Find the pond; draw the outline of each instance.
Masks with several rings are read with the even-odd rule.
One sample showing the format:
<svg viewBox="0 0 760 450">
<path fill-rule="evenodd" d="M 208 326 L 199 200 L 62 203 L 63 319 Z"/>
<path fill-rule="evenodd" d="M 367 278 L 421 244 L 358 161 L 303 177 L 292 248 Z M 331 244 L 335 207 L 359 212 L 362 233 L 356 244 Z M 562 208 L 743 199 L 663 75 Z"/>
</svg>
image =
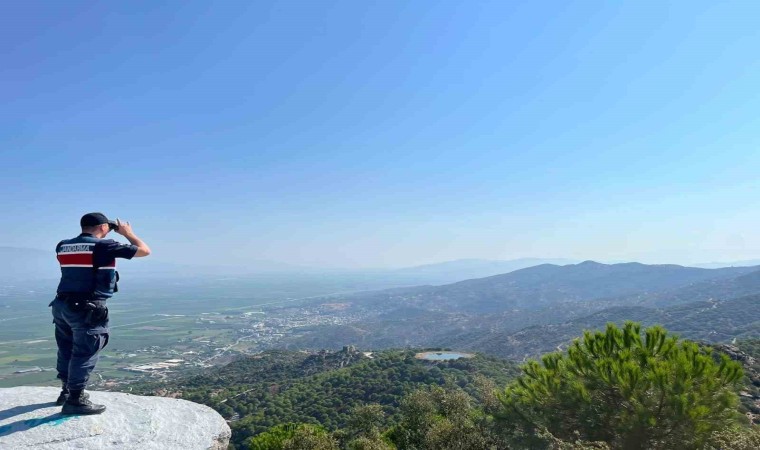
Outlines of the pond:
<svg viewBox="0 0 760 450">
<path fill-rule="evenodd" d="M 470 358 L 475 355 L 467 353 L 453 352 L 444 351 L 440 352 L 430 352 L 418 353 L 415 358 L 436 361 L 456 360 L 462 358 Z"/>
</svg>

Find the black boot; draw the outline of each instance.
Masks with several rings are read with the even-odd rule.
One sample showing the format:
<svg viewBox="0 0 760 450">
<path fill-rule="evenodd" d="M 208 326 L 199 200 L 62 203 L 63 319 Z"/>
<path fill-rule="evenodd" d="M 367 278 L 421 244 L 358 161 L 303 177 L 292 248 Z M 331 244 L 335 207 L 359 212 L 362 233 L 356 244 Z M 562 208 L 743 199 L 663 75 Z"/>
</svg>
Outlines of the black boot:
<svg viewBox="0 0 760 450">
<path fill-rule="evenodd" d="M 64 385 L 61 392 L 58 397 L 55 404 L 58 406 L 62 406 L 69 396 L 69 392 L 68 388 Z M 85 393 L 83 393 L 81 398 L 87 399 L 89 398 L 89 394 Z"/>
<path fill-rule="evenodd" d="M 99 414 L 103 413 L 107 408 L 103 405 L 97 405 L 90 402 L 87 395 L 81 390 L 70 390 L 69 395 L 63 404 L 62 411 L 61 413 L 67 415 L 84 415 Z"/>
</svg>

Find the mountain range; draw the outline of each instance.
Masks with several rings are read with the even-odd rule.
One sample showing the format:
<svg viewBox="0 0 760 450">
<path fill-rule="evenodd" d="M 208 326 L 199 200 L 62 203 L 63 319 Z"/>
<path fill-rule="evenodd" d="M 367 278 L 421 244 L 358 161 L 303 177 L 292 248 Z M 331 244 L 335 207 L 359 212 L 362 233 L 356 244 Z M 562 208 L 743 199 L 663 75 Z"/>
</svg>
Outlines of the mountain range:
<svg viewBox="0 0 760 450">
<path fill-rule="evenodd" d="M 738 277 L 757 271 L 760 267 L 738 267 L 715 269 L 705 269 L 671 265 L 647 265 L 638 263 L 604 264 L 592 261 L 586 261 L 581 263 L 562 266 L 545 264 L 518 270 L 509 273 L 437 286 L 424 286 L 358 294 L 349 297 L 359 302 L 371 304 L 384 303 L 396 303 L 431 310 L 470 313 L 495 313 L 512 310 L 535 310 L 565 304 L 594 304 L 602 306 L 619 302 L 627 303 L 639 303 L 670 292 L 670 302 L 676 302 L 677 294 L 674 290 L 686 288 L 701 283 L 720 286 Z"/>
<path fill-rule="evenodd" d="M 514 271 L 510 273 L 438 286 L 425 286 L 334 296 L 322 301 L 346 304 L 346 315 L 357 314 L 364 317 L 361 321 L 340 325 L 305 328 L 280 344 L 288 348 L 333 348 L 347 344 L 355 344 L 365 348 L 380 348 L 414 346 L 442 346 L 480 351 L 516 359 L 539 354 L 554 348 L 587 328 L 595 328 L 609 321 L 639 320 L 647 324 L 662 323 L 687 336 L 717 342 L 729 341 L 735 337 L 749 336 L 760 329 L 760 267 L 740 267 L 707 269 L 669 265 L 647 265 L 636 263 L 608 264 L 586 261 L 578 264 L 561 266 L 547 264 Z"/>
</svg>

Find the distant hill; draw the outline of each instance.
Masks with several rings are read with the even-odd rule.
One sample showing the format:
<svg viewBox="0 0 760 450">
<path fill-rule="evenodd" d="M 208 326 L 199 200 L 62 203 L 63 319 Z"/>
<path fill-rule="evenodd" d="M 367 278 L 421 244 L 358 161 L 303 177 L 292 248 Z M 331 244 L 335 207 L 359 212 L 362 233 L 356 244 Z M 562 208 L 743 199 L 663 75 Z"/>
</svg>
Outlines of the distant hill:
<svg viewBox="0 0 760 450">
<path fill-rule="evenodd" d="M 434 284 L 451 283 L 469 279 L 480 278 L 507 273 L 517 270 L 544 264 L 565 265 L 580 262 L 575 260 L 560 258 L 549 259 L 539 258 L 519 258 L 521 259 L 506 260 L 462 259 L 399 269 L 390 272 L 394 275 L 424 279 L 426 284 Z"/>
<path fill-rule="evenodd" d="M 426 309 L 449 312 L 490 313 L 514 309 L 540 309 L 566 303 L 599 302 L 637 294 L 643 295 L 655 292 L 683 287 L 695 283 L 730 278 L 748 273 L 756 269 L 745 267 L 738 268 L 704 269 L 672 265 L 646 265 L 638 263 L 604 264 L 590 261 L 562 266 L 546 264 L 518 270 L 509 273 L 434 287 L 421 287 L 366 294 L 355 298 L 371 303 L 390 302 Z"/>
<path fill-rule="evenodd" d="M 445 339 L 440 343 L 462 349 L 478 351 L 514 360 L 522 360 L 528 357 L 536 357 L 547 352 L 566 347 L 571 340 L 582 335 L 583 330 L 603 328 L 607 322 L 622 323 L 627 320 L 637 321 L 646 326 L 659 324 L 685 338 L 709 342 L 729 342 L 735 338 L 740 339 L 756 337 L 760 335 L 760 294 L 719 301 L 701 301 L 663 308 L 655 308 L 636 306 L 627 307 L 619 306 L 606 309 L 587 316 L 562 323 L 528 327 L 515 332 L 476 332 L 449 340 Z"/>
</svg>

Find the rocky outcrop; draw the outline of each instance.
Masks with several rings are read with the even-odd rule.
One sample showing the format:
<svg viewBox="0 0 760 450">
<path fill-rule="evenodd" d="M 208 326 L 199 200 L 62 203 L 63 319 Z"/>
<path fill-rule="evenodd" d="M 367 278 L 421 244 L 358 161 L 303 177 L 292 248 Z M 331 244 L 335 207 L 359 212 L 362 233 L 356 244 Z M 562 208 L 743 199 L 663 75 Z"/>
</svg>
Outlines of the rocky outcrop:
<svg viewBox="0 0 760 450">
<path fill-rule="evenodd" d="M 223 418 L 214 410 L 206 406 L 183 400 L 158 397 L 146 397 L 120 393 L 89 391 L 93 402 L 104 404 L 109 408 L 104 414 L 92 416 L 63 416 L 54 402 L 60 389 L 47 387 L 16 387 L 0 389 L 0 449 L 46 449 L 55 450 L 75 448 L 88 450 L 113 449 L 204 449 L 222 450 L 227 448 L 231 434 L 230 429 Z"/>
<path fill-rule="evenodd" d="M 731 359 L 742 363 L 745 368 L 750 368 L 750 370 L 755 366 L 757 362 L 754 357 L 746 353 L 741 351 L 737 346 L 728 344 L 711 344 L 703 342 L 699 343 L 703 345 L 708 345 L 725 354 L 731 358 Z"/>
<path fill-rule="evenodd" d="M 721 352 L 727 355 L 732 359 L 741 363 L 745 373 L 746 380 L 745 387 L 740 393 L 741 402 L 748 409 L 747 416 L 749 421 L 760 426 L 760 362 L 755 358 L 742 351 L 736 345 L 722 344 L 713 344 L 712 347 Z"/>
</svg>

